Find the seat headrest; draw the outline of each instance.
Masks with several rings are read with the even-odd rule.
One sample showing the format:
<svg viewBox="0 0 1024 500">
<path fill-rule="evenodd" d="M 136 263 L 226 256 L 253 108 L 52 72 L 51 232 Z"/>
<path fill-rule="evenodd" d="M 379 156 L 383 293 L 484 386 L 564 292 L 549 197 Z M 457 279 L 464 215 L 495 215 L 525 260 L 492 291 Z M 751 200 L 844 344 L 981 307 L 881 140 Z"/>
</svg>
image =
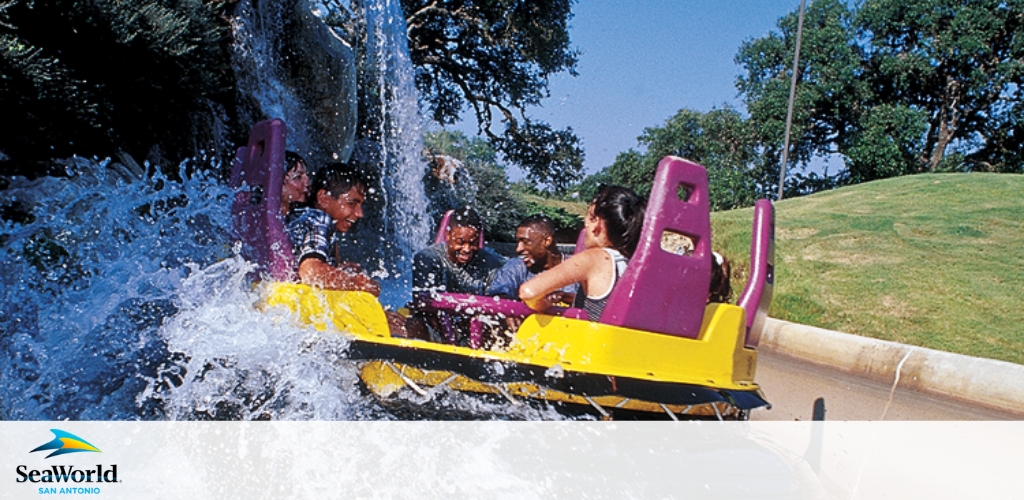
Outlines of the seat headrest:
<svg viewBox="0 0 1024 500">
<path fill-rule="evenodd" d="M 257 123 L 251 130 L 248 144 L 238 149 L 233 163 L 230 184 L 236 191 L 231 209 L 234 238 L 242 243 L 241 255 L 257 265 L 258 278 L 285 281 L 293 280 L 295 275 L 294 257 L 281 212 L 281 192 L 285 168 L 286 127 L 283 121 L 275 119 Z"/>
<path fill-rule="evenodd" d="M 649 199 L 639 244 L 624 273 L 611 293 L 600 322 L 608 324 L 696 339 L 700 332 L 710 284 L 711 254 L 708 178 L 704 167 L 684 159 L 668 156 L 659 163 Z M 663 241 L 688 238 L 692 244 L 692 252 L 680 254 L 670 251 Z"/>
</svg>

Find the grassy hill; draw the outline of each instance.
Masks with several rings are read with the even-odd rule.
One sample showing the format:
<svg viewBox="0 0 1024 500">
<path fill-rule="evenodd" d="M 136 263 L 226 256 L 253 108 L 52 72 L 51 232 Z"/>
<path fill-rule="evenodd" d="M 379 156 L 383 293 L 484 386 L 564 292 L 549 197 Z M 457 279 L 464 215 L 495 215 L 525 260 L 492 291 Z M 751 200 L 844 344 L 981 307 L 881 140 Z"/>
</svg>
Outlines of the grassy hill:
<svg viewBox="0 0 1024 500">
<path fill-rule="evenodd" d="M 910 176 L 877 181 L 777 203 L 776 287 L 771 312 L 772 317 L 881 339 L 1024 364 L 1024 176 L 992 174 L 939 174 Z M 751 209 L 713 213 L 713 246 L 735 263 L 733 282 L 737 294 L 745 283 L 748 267 Z"/>
<path fill-rule="evenodd" d="M 777 203 L 776 287 L 770 316 L 803 324 L 936 349 L 1024 364 L 1024 176 L 1004 174 L 934 174 L 902 177 L 862 184 Z M 712 213 L 713 246 L 733 262 L 734 299 L 748 279 L 751 209 Z M 586 204 L 557 202 L 557 206 L 571 213 L 585 214 Z M 556 202 L 537 197 L 530 200 L 539 204 Z"/>
</svg>

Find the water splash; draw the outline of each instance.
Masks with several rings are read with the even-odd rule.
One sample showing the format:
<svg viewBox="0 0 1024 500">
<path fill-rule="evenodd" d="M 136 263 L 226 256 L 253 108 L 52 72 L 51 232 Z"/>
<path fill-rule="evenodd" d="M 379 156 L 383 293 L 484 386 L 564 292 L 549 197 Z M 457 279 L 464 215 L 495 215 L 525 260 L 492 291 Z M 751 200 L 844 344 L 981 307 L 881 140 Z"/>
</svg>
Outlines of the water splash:
<svg viewBox="0 0 1024 500">
<path fill-rule="evenodd" d="M 0 196 L 0 204 L 8 213 L 0 230 L 3 296 L 0 318 L 0 377 L 5 381 L 0 401 L 0 417 L 7 419 L 40 418 L 122 419 L 151 417 L 160 412 L 152 406 L 134 404 L 135 396 L 169 355 L 157 331 L 163 319 L 178 311 L 175 302 L 182 279 L 190 272 L 185 263 L 203 266 L 227 256 L 228 189 L 201 174 L 187 178 L 188 164 L 182 164 L 183 182 L 172 181 L 158 173 L 144 181 L 108 168 L 108 163 L 74 159 L 67 166 L 71 179 L 45 178 L 31 182 L 16 178 Z"/>
<path fill-rule="evenodd" d="M 259 312 L 254 305 L 256 295 L 244 276 L 253 267 L 236 256 L 200 270 L 196 268 L 182 283 L 178 304 L 179 312 L 165 322 L 160 332 L 170 352 L 184 353 L 151 379 L 147 389 L 137 398 L 141 404 L 152 398 L 161 400 L 169 419 L 258 419 L 291 420 L 355 418 L 373 416 L 372 401 L 361 396 L 356 384 L 358 380 L 356 365 L 343 358 L 347 342 L 338 332 L 321 333 L 311 328 L 298 326 L 285 311 Z"/>
<path fill-rule="evenodd" d="M 232 246 L 229 207 L 233 192 L 211 173 L 223 170 L 215 160 L 197 159 L 182 164 L 177 177 L 134 171 L 114 162 L 76 158 L 66 162 L 68 179 L 13 180 L 0 194 L 0 297 L 0 419 L 393 419 L 397 418 L 550 419 L 560 417 L 551 408 L 484 401 L 442 388 L 423 396 L 404 390 L 382 403 L 359 387 L 357 362 L 347 359 L 344 332 L 320 332 L 298 325 L 286 311 L 258 311 L 259 293 L 244 278 L 253 266 L 240 258 Z M 384 202 L 378 225 L 366 224 L 347 239 L 372 257 L 364 267 L 383 284 L 382 302 L 397 307 L 410 298 L 411 255 L 430 241 L 428 203 L 421 180 L 426 170 L 415 86 L 400 3 L 396 0 L 381 0 L 365 6 L 368 58 L 377 68 L 379 131 L 380 197 Z M 286 11 L 309 10 L 303 0 L 265 4 L 271 10 L 259 13 L 251 0 L 242 0 L 237 7 L 235 64 L 243 94 L 253 97 L 266 117 L 284 118 L 289 127 L 289 148 L 316 149 L 307 113 L 309 96 L 288 86 L 281 67 L 293 59 L 285 46 Z"/>
</svg>

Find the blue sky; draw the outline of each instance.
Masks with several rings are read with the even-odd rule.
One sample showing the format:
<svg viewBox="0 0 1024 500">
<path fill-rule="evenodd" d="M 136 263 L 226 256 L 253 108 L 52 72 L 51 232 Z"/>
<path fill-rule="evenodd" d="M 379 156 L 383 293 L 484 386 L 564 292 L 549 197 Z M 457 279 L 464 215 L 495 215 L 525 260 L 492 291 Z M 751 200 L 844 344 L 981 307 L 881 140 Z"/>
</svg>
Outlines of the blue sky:
<svg viewBox="0 0 1024 500">
<path fill-rule="evenodd" d="M 529 112 L 532 117 L 546 121 L 556 128 L 571 127 L 581 139 L 586 153 L 585 172 L 590 174 L 612 163 L 618 153 L 637 146 L 636 139 L 646 127 L 659 126 L 683 107 L 704 112 L 727 103 L 744 110 L 734 84 L 742 69 L 733 61 L 742 41 L 763 36 L 774 30 L 780 17 L 799 8 L 800 0 L 630 0 L 626 1 L 582 0 L 574 4 L 570 30 L 572 44 L 581 51 L 577 68 L 579 76 L 557 75 L 550 81 L 551 98 Z M 458 128 L 475 135 L 475 121 Z M 522 177 L 519 172 L 509 172 L 513 180 Z"/>
</svg>

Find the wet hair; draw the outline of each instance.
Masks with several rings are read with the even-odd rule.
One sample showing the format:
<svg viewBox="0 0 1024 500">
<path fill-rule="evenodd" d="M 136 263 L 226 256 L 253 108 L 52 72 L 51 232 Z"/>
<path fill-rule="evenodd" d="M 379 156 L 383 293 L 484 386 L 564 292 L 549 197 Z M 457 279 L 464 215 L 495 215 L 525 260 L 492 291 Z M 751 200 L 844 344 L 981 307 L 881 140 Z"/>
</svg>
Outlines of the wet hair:
<svg viewBox="0 0 1024 500">
<path fill-rule="evenodd" d="M 467 206 L 463 208 L 455 210 L 453 212 L 449 219 L 448 231 L 455 227 L 465 227 L 475 229 L 478 231 L 483 231 L 483 221 L 479 214 L 473 209 Z"/>
<path fill-rule="evenodd" d="M 543 214 L 536 214 L 528 217 L 521 222 L 518 226 L 519 228 L 532 227 L 537 229 L 541 232 L 548 235 L 554 235 L 556 230 L 555 222 L 547 216 Z"/>
<path fill-rule="evenodd" d="M 646 202 L 630 189 L 619 186 L 601 185 L 592 203 L 595 215 L 604 221 L 607 232 L 607 236 L 613 248 L 617 250 L 628 258 L 632 256 L 638 244 L 644 221 Z"/>
<path fill-rule="evenodd" d="M 311 197 L 315 198 L 321 190 L 326 190 L 331 197 L 335 198 L 355 187 L 359 187 L 366 191 L 369 183 L 369 178 L 361 169 L 349 163 L 335 162 L 327 165 L 314 174 L 311 192 Z"/>
<path fill-rule="evenodd" d="M 729 303 L 732 293 L 730 281 L 731 268 L 729 260 L 716 252 L 712 253 L 712 261 L 711 276 L 708 299 L 708 302 L 721 303 Z"/>
<path fill-rule="evenodd" d="M 307 164 L 304 158 L 298 153 L 290 150 L 285 150 L 285 173 L 291 172 L 293 170 L 297 167 L 299 163 Z"/>
</svg>

